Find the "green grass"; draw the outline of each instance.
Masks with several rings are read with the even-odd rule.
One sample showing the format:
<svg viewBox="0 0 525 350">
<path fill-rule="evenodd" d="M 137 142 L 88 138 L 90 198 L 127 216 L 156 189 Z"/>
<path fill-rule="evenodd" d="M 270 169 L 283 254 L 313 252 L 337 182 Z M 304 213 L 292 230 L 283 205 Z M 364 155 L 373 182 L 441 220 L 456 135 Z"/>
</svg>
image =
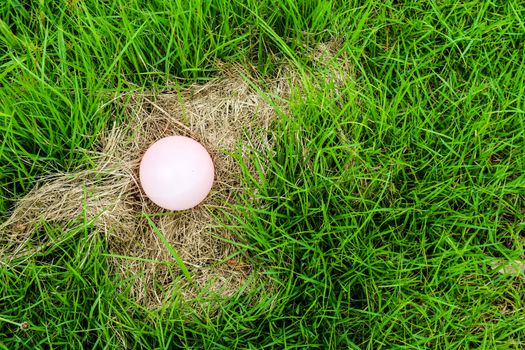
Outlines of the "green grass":
<svg viewBox="0 0 525 350">
<path fill-rule="evenodd" d="M 111 103 L 112 98 L 143 88 L 161 90 L 166 81 L 177 81 L 182 85 L 213 78 L 218 60 L 255 66 L 263 76 L 271 77 L 278 61 L 286 60 L 305 73 L 303 85 L 293 93 L 288 113 L 282 113 L 274 131 L 275 154 L 268 158 L 253 152 L 251 161 L 268 167 L 268 173 L 256 182 L 246 173 L 246 198 L 241 198 L 234 215 L 224 216 L 224 225 L 246 238 L 245 257 L 263 268 L 276 289 L 269 294 L 264 285 L 252 292 L 260 298 L 254 305 L 252 295 L 237 296 L 220 304 L 220 312 L 189 316 L 177 307 L 177 296 L 161 310 L 152 311 L 135 304 L 125 292 L 128 282 L 114 275 L 107 263 L 108 251 L 104 238 L 91 235 L 89 222 L 79 231 L 62 232 L 46 224 L 39 233 L 56 243 L 34 257 L 0 262 L 0 349 L 71 348 L 285 348 L 522 349 L 525 343 L 524 278 L 504 275 L 489 268 L 493 259 L 514 260 L 524 258 L 525 198 L 525 6 L 518 1 L 471 2 L 425 1 L 348 2 L 337 6 L 318 1 L 301 3 L 293 1 L 141 1 L 137 0 L 29 2 L 10 0 L 0 3 L 0 213 L 6 217 L 16 200 L 30 189 L 40 175 L 91 163 L 88 155 L 98 134 L 115 120 L 122 120 L 123 110 Z M 306 58 L 309 46 L 335 38 L 342 42 L 341 54 L 345 54 L 356 75 L 341 88 L 319 78 L 324 70 Z M 251 196 L 260 198 L 260 206 L 249 205 Z M 20 330 L 21 322 L 30 322 L 30 330 Z"/>
</svg>

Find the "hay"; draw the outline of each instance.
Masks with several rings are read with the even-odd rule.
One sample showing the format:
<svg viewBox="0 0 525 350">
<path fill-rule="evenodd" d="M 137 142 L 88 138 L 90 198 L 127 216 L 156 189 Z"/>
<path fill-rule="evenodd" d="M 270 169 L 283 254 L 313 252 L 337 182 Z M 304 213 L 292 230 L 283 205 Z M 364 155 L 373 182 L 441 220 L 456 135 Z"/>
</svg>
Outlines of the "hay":
<svg viewBox="0 0 525 350">
<path fill-rule="evenodd" d="M 276 117 L 276 112 L 261 95 L 250 86 L 243 77 L 251 74 L 238 67 L 223 67 L 219 78 L 202 85 L 193 85 L 185 89 L 165 92 L 154 98 L 138 94 L 132 96 L 132 102 L 128 107 L 128 120 L 126 124 L 109 126 L 99 140 L 97 153 L 89 157 L 94 160 L 91 166 L 68 173 L 56 174 L 44 178 L 24 197 L 20 199 L 8 220 L 0 225 L 0 261 L 7 264 L 11 258 L 32 254 L 55 243 L 51 240 L 35 235 L 43 223 L 52 224 L 64 231 L 91 224 L 91 234 L 103 234 L 107 239 L 110 252 L 114 255 L 110 262 L 114 273 L 132 281 L 130 295 L 139 303 L 148 307 L 159 307 L 176 292 L 185 300 L 193 300 L 197 297 L 224 298 L 243 290 L 249 280 L 257 281 L 262 274 L 239 257 L 236 247 L 228 242 L 240 240 L 230 232 L 217 226 L 214 217 L 218 210 L 226 210 L 239 191 L 243 191 L 239 164 L 231 155 L 237 148 L 249 146 L 263 153 L 269 152 L 272 146 L 267 137 L 271 123 Z M 216 173 L 214 187 L 206 200 L 194 209 L 175 213 L 162 210 L 145 197 L 138 183 L 138 169 L 141 157 L 149 145 L 158 139 L 170 135 L 186 135 L 198 140 L 208 149 L 214 161 Z M 284 65 L 274 81 L 267 82 L 264 89 L 284 110 L 292 88 L 299 78 L 290 68 Z M 327 59 L 333 61 L 331 73 L 323 77 L 334 81 L 338 85 L 344 84 L 347 78 L 348 70 L 339 57 L 335 57 L 333 45 L 320 47 L 312 53 L 313 60 L 328 68 Z M 190 272 L 193 282 L 185 280 L 171 253 L 149 224 L 146 214 L 176 251 Z"/>
</svg>

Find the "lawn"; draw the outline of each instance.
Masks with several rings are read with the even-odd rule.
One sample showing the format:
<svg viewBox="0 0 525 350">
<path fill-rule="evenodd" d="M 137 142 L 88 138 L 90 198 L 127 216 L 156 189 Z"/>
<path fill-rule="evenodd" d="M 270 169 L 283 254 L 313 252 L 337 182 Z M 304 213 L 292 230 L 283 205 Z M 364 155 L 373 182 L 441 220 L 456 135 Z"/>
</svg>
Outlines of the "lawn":
<svg viewBox="0 0 525 350">
<path fill-rule="evenodd" d="M 91 167 L 100 136 L 115 124 L 128 124 L 127 96 L 156 93 L 213 81 L 225 66 L 244 67 L 254 73 L 242 78 L 257 89 L 276 78 L 284 67 L 297 74 L 288 98 L 274 105 L 276 116 L 267 134 L 272 150 L 264 153 L 241 145 L 234 157 L 262 170 L 255 177 L 248 167 L 242 167 L 242 190 L 215 215 L 220 229 L 237 238 L 238 257 L 261 271 L 253 285 L 213 303 L 196 298 L 188 308 L 176 294 L 159 306 L 149 307 L 135 300 L 129 287 L 133 282 L 111 267 L 114 257 L 105 235 L 92 235 L 92 221 L 65 231 L 45 222 L 26 243 L 32 249 L 45 240 L 45 249 L 34 249 L 30 255 L 13 252 L 10 231 L 0 234 L 0 349 L 103 349 L 107 348 L 152 349 L 200 348 L 209 349 L 525 349 L 525 134 L 525 5 L 519 1 L 390 1 L 200 0 L 196 1 L 138 0 L 5 0 L 0 3 L 0 223 L 7 221 L 17 204 L 45 176 Z M 330 63 L 312 58 L 322 45 L 335 48 Z M 337 65 L 347 73 L 333 78 Z"/>
</svg>

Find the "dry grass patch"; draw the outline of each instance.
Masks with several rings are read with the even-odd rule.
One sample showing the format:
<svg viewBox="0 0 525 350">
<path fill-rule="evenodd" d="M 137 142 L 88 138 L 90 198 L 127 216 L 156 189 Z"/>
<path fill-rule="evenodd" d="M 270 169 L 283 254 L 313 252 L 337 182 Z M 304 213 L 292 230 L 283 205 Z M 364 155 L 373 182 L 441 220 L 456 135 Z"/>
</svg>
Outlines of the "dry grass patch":
<svg viewBox="0 0 525 350">
<path fill-rule="evenodd" d="M 46 176 L 18 203 L 11 215 L 0 227 L 1 261 L 8 262 L 12 257 L 32 254 L 57 242 L 36 234 L 43 223 L 59 227 L 62 232 L 75 227 L 91 226 L 90 234 L 106 236 L 111 255 L 111 265 L 115 273 L 133 281 L 130 292 L 136 301 L 150 307 L 159 306 L 176 291 L 186 301 L 198 296 L 225 297 L 235 294 L 250 280 L 257 281 L 263 275 L 244 260 L 232 242 L 242 239 L 217 225 L 216 217 L 243 189 L 240 166 L 230 154 L 238 149 L 253 148 L 263 153 L 271 152 L 272 147 L 268 137 L 270 126 L 276 118 L 276 111 L 260 93 L 272 97 L 272 103 L 284 112 L 293 86 L 300 87 L 298 74 L 284 64 L 272 81 L 251 80 L 261 82 L 257 89 L 243 78 L 255 74 L 238 67 L 223 68 L 219 77 L 205 84 L 197 84 L 181 90 L 175 88 L 154 96 L 134 95 L 127 108 L 128 119 L 126 124 L 110 126 L 99 139 L 97 152 L 89 157 L 94 163 L 72 172 Z M 211 193 L 202 204 L 193 209 L 180 212 L 170 212 L 157 207 L 145 197 L 138 183 L 138 169 L 141 157 L 149 145 L 161 138 L 170 135 L 183 135 L 191 137 L 202 143 L 209 151 L 215 164 L 215 182 Z M 328 79 L 340 88 L 348 81 L 351 70 L 343 57 L 337 57 L 334 43 L 321 45 L 310 53 L 312 62 L 322 67 L 326 73 L 320 79 Z M 167 246 L 159 236 L 159 232 L 176 252 L 192 276 L 192 283 L 182 276 L 180 268 Z M 249 165 L 249 159 L 244 159 L 245 164 Z"/>
</svg>

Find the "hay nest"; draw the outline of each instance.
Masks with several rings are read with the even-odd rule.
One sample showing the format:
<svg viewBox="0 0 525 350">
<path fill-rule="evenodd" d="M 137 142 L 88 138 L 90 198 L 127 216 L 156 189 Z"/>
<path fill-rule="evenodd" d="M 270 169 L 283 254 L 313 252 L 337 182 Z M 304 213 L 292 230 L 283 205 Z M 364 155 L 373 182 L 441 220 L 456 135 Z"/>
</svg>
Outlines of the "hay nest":
<svg viewBox="0 0 525 350">
<path fill-rule="evenodd" d="M 132 95 L 132 102 L 127 105 L 128 119 L 124 125 L 112 125 L 99 137 L 97 153 L 91 155 L 92 165 L 71 172 L 46 176 L 24 197 L 20 199 L 10 216 L 0 227 L 0 261 L 6 263 L 14 257 L 28 256 L 57 242 L 37 234 L 43 224 L 51 224 L 63 232 L 89 224 L 91 235 L 105 235 L 112 257 L 109 262 L 115 273 L 125 280 L 131 280 L 130 295 L 139 303 L 148 307 L 159 307 L 176 292 L 186 301 L 205 296 L 223 298 L 233 295 L 240 290 L 249 291 L 249 284 L 261 278 L 261 273 L 243 259 L 232 242 L 240 240 L 229 231 L 217 225 L 216 216 L 222 210 L 229 210 L 228 205 L 242 189 L 240 164 L 230 155 L 240 147 L 250 147 L 263 153 L 270 152 L 272 147 L 267 137 L 271 123 L 276 117 L 276 112 L 264 97 L 242 77 L 254 75 L 238 67 L 223 68 L 218 78 L 203 85 L 193 85 L 183 90 L 174 89 L 152 97 L 141 94 Z M 212 191 L 206 200 L 194 209 L 180 212 L 170 212 L 160 209 L 145 197 L 138 182 L 138 169 L 141 157 L 149 145 L 161 138 L 170 135 L 186 135 L 198 140 L 209 150 L 215 165 L 215 182 Z M 265 83 L 265 94 L 276 98 L 272 101 L 284 111 L 292 88 L 300 79 L 288 66 L 282 66 L 275 79 Z M 343 59 L 335 55 L 334 45 L 322 45 L 311 53 L 314 63 L 333 69 L 322 79 L 329 79 L 337 85 L 345 84 L 347 70 Z M 192 283 L 183 277 L 179 266 L 158 233 L 159 232 L 175 250 L 192 276 Z"/>
<path fill-rule="evenodd" d="M 169 293 L 178 290 L 187 300 L 204 292 L 223 297 L 232 295 L 245 284 L 254 269 L 236 254 L 236 248 L 227 241 L 237 241 L 230 231 L 218 227 L 214 215 L 220 210 L 228 210 L 227 205 L 242 188 L 240 166 L 231 154 L 242 144 L 264 152 L 271 147 L 267 137 L 268 129 L 275 116 L 275 110 L 241 76 L 248 73 L 230 69 L 223 71 L 220 77 L 203 85 L 194 85 L 184 90 L 166 92 L 152 98 L 142 95 L 132 96 L 132 103 L 128 105 L 128 124 L 109 128 L 98 140 L 99 151 L 91 157 L 95 162 L 90 168 L 46 177 L 18 203 L 11 215 L 0 227 L 0 241 L 7 247 L 1 260 L 35 252 L 53 243 L 42 239 L 34 243 L 34 233 L 42 223 L 52 224 L 63 230 L 91 222 L 93 235 L 103 233 L 107 238 L 110 252 L 115 255 L 129 258 L 111 258 L 111 264 L 116 272 L 134 280 L 130 291 L 135 300 L 147 306 L 161 305 Z M 158 139 L 170 135 L 187 135 L 199 141 L 209 150 L 216 168 L 214 187 L 207 200 L 194 209 L 180 212 L 163 211 L 145 197 L 138 182 L 138 169 L 141 157 L 149 145 Z M 181 277 L 180 269 L 169 249 L 152 226 L 159 230 L 182 260 L 192 275 L 192 284 Z M 269 85 L 271 94 L 281 96 L 288 95 L 288 80 L 284 73 Z"/>
</svg>

